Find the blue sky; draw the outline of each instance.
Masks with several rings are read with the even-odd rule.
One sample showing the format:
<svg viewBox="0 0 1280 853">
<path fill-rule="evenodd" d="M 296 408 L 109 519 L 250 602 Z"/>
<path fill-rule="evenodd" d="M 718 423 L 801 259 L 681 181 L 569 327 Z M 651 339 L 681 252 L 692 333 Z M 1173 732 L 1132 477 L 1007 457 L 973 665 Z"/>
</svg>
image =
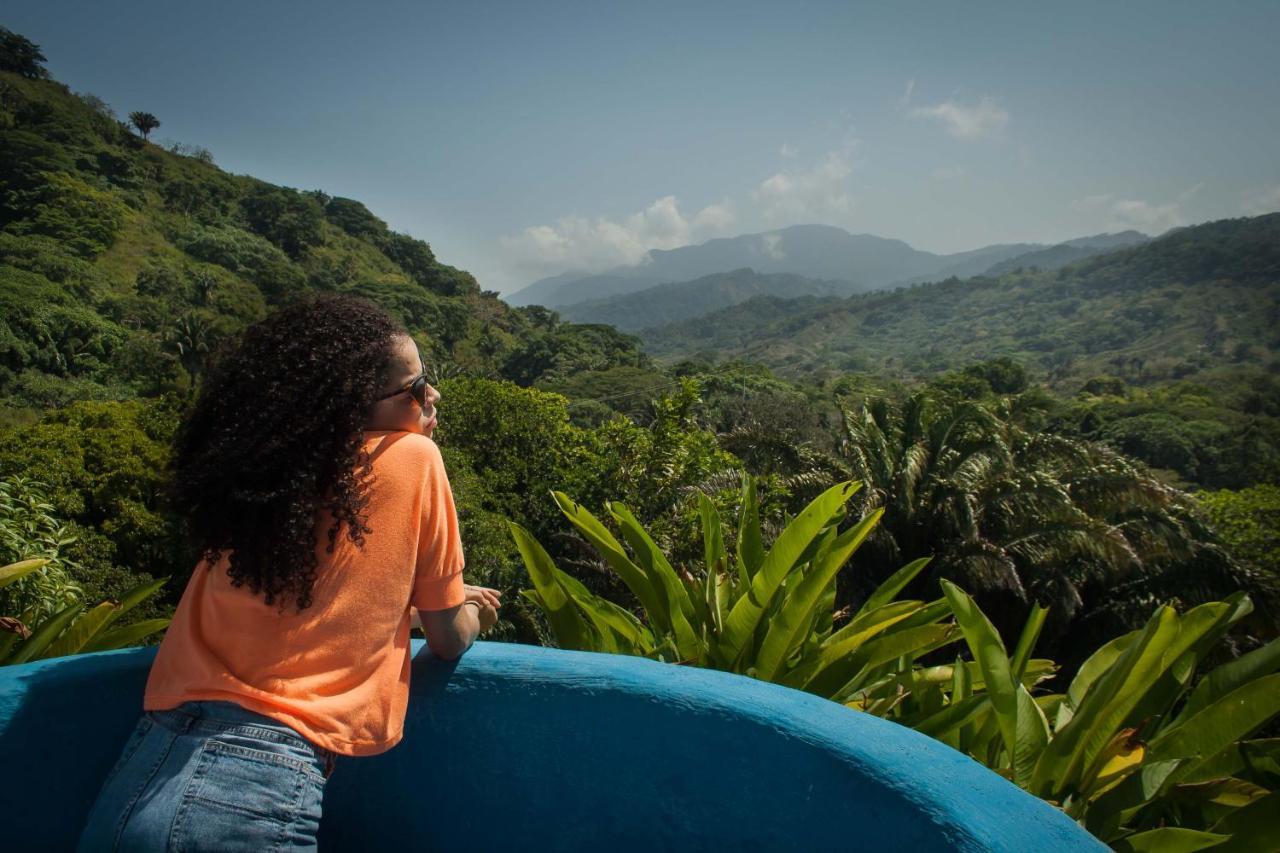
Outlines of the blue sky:
<svg viewBox="0 0 1280 853">
<path fill-rule="evenodd" d="M 143 108 L 163 121 L 153 138 L 206 146 L 222 168 L 290 186 L 360 199 L 394 228 L 430 241 L 440 259 L 476 273 L 484 287 L 509 292 L 545 274 L 634 262 L 648 250 L 812 221 L 903 240 L 921 249 L 949 253 L 996 242 L 1049 241 L 1133 227 L 1155 234 L 1175 225 L 1280 210 L 1280 2 L 967 3 L 523 3 L 141 2 L 10 1 L 0 23 L 40 43 L 53 75 L 76 90 L 100 95 L 122 115 Z"/>
</svg>

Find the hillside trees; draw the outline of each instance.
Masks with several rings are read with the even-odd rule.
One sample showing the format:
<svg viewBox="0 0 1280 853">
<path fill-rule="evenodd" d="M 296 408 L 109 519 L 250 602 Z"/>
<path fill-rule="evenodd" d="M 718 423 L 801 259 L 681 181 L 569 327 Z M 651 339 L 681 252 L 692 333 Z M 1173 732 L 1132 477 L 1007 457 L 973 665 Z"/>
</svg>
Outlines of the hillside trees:
<svg viewBox="0 0 1280 853">
<path fill-rule="evenodd" d="M 149 139 L 149 133 L 158 128 L 161 124 L 157 117 L 148 112 L 142 111 L 134 111 L 129 114 L 130 124 L 137 129 L 144 139 Z"/>
<path fill-rule="evenodd" d="M 30 79 L 45 79 L 49 76 L 48 72 L 43 66 L 46 60 L 39 47 L 28 39 L 3 27 L 0 27 L 0 70 L 12 72 Z"/>
<path fill-rule="evenodd" d="M 883 521 L 856 557 L 845 595 L 856 601 L 862 590 L 912 558 L 934 556 L 927 582 L 950 579 L 972 591 L 1007 637 L 1020 625 L 1033 601 L 1052 608 L 1045 641 L 1060 648 L 1068 664 L 1088 645 L 1087 635 L 1137 627 L 1158 602 L 1174 600 L 1186 606 L 1226 596 L 1242 587 L 1273 607 L 1275 590 L 1262 578 L 1231 560 L 1192 513 L 1187 496 L 1163 484 L 1108 447 L 1040 432 L 1020 426 L 1017 398 L 1003 398 L 994 406 L 918 391 L 899 405 L 873 398 L 846 415 L 841 456 L 850 476 L 868 483 L 856 501 L 859 514 L 883 507 Z"/>
</svg>

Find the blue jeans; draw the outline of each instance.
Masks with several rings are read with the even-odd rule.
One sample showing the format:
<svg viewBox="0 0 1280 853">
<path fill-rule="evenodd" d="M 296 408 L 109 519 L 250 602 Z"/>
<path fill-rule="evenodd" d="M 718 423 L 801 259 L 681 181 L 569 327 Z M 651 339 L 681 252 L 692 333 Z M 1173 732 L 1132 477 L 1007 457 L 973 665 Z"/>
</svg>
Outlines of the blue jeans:
<svg viewBox="0 0 1280 853">
<path fill-rule="evenodd" d="M 228 702 L 194 700 L 171 710 L 144 712 L 103 785 L 79 840 L 79 851 L 149 851 L 174 850 L 265 851 L 315 849 L 325 782 L 333 770 L 335 754 L 310 743 L 291 727 Z"/>
</svg>

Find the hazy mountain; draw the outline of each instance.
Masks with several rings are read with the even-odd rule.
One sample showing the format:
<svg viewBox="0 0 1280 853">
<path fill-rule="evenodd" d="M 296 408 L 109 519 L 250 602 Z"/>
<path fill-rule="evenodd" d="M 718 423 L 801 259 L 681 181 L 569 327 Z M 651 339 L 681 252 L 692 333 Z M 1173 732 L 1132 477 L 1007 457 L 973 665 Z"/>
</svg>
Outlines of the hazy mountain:
<svg viewBox="0 0 1280 853">
<path fill-rule="evenodd" d="M 1150 236 L 1131 230 L 1115 234 L 1103 234 L 1067 241 L 1058 245 L 1027 252 L 999 262 L 986 269 L 982 274 L 995 277 L 1020 268 L 1037 268 L 1043 270 L 1054 270 L 1083 259 L 1117 249 L 1150 241 Z"/>
<path fill-rule="evenodd" d="M 853 371 L 894 376 L 929 374 L 995 356 L 1010 356 L 1066 384 L 1101 374 L 1118 374 L 1133 382 L 1151 382 L 1194 375 L 1212 367 L 1242 362 L 1273 363 L 1280 343 L 1280 214 L 1183 227 L 1152 240 L 1074 262 L 1053 271 L 1041 270 L 941 282 L 844 298 L 807 297 L 788 300 L 766 295 L 693 319 L 641 332 L 650 353 L 671 358 L 746 359 L 791 374 L 822 375 Z"/>
<path fill-rule="evenodd" d="M 624 331 L 632 331 L 686 319 L 744 302 L 754 297 L 767 295 L 788 298 L 811 295 L 823 296 L 847 293 L 847 282 L 822 281 L 785 273 L 761 274 L 748 267 L 730 272 L 714 274 L 686 282 L 669 283 L 618 296 L 574 304 L 560 308 L 563 319 L 573 322 L 610 324 Z"/>
<path fill-rule="evenodd" d="M 903 241 L 868 235 L 853 235 L 839 228 L 822 225 L 800 225 L 769 232 L 712 240 L 699 245 L 667 250 L 651 250 L 640 265 L 616 268 L 599 275 L 565 274 L 543 279 L 505 298 L 512 305 L 541 304 L 555 308 L 640 290 L 662 283 L 685 281 L 748 267 L 761 274 L 787 273 L 817 280 L 845 282 L 845 293 L 862 292 L 928 278 L 978 273 L 995 263 L 1038 247 L 1026 244 L 996 246 L 950 255 L 940 255 L 915 249 Z"/>
</svg>

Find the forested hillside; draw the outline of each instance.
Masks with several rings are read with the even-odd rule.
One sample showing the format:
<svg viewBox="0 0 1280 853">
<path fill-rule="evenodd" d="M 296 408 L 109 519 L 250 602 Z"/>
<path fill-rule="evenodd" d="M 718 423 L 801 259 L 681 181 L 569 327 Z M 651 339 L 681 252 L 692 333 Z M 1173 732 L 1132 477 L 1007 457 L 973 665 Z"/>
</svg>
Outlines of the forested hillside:
<svg viewBox="0 0 1280 853">
<path fill-rule="evenodd" d="M 821 281 L 784 273 L 760 274 L 749 268 L 705 276 L 692 281 L 663 284 L 632 293 L 573 304 L 561 309 L 562 315 L 569 320 L 609 324 L 629 332 L 695 317 L 763 295 L 791 298 L 809 295 L 834 295 L 844 292 L 847 286 L 843 282 Z"/>
<path fill-rule="evenodd" d="M 466 273 L 438 261 L 427 242 L 392 231 L 358 201 L 278 186 L 219 170 L 208 151 L 184 144 L 165 150 L 127 127 L 101 100 L 45 78 L 37 64 L 31 72 L 0 71 L 0 394 L 10 406 L 39 405 L 87 399 L 116 399 L 187 387 L 217 343 L 297 293 L 333 289 L 370 296 L 391 309 L 417 334 L 425 356 L 441 375 L 460 372 L 525 379 L 592 366 L 643 363 L 634 342 L 608 329 L 564 326 L 544 311 L 511 309 Z"/>
<path fill-rule="evenodd" d="M 1280 677 L 1280 213 L 1182 228 L 1150 241 L 1133 231 L 1050 246 L 1001 244 L 946 257 L 830 226 L 801 226 L 649 254 L 649 265 L 543 279 L 531 294 L 571 299 L 564 316 L 538 304 L 512 308 L 415 237 L 395 231 L 359 201 L 227 173 L 198 145 L 152 141 L 164 118 L 134 109 L 124 123 L 103 100 L 50 80 L 38 46 L 0 26 L 0 666 L 158 640 L 199 558 L 188 519 L 171 489 L 176 431 L 244 328 L 301 296 L 329 290 L 365 296 L 395 314 L 414 335 L 439 402 L 436 432 L 459 514 L 467 582 L 501 589 L 504 600 L 489 640 L 526 642 L 705 666 L 800 689 L 939 738 L 1068 813 L 1119 850 L 1162 849 L 1168 844 L 1263 838 L 1280 785 L 1274 724 Z M 266 530 L 289 506 L 251 461 L 228 465 L 220 451 L 209 466 L 254 502 L 234 504 Z M 237 419 L 240 443 L 267 458 L 274 447 Z M 329 397 L 352 430 L 371 410 Z M 789 255 L 809 258 L 806 277 L 779 267 Z M 859 289 L 946 276 L 943 280 L 848 296 Z M 280 397 L 281 407 L 327 427 L 310 409 Z"/>
<path fill-rule="evenodd" d="M 1269 364 L 1280 340 L 1280 213 L 1251 219 L 1229 220 L 1183 229 L 1144 246 L 1112 252 L 1049 272 L 1026 270 L 994 278 L 955 279 L 842 299 L 781 304 L 777 298 L 742 304 L 710 316 L 647 331 L 642 335 L 651 352 L 664 356 L 685 356 L 701 351 L 754 360 L 800 376 L 859 370 L 900 375 L 926 375 L 966 362 L 1001 356 L 1015 357 L 1056 383 L 1080 382 L 1102 372 L 1148 381 L 1185 377 L 1215 366 L 1238 363 Z"/>
</svg>

